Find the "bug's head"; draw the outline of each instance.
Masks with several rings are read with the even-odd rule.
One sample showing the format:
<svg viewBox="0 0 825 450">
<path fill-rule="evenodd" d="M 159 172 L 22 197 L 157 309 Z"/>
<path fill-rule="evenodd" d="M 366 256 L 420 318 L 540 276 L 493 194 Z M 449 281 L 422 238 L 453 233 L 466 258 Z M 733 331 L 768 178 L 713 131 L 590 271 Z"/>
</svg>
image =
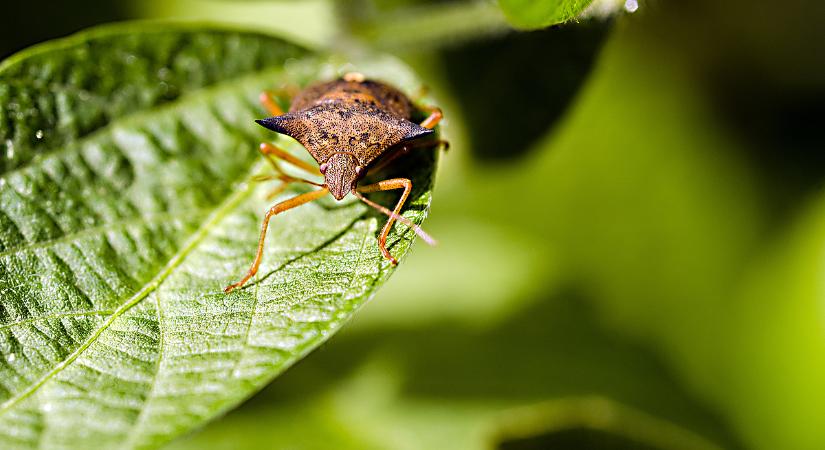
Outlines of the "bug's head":
<svg viewBox="0 0 825 450">
<path fill-rule="evenodd" d="M 356 183 L 361 176 L 362 172 L 362 168 L 358 165 L 358 161 L 355 156 L 348 152 L 335 152 L 330 156 L 328 160 L 320 165 L 320 169 L 325 178 L 325 185 L 336 199 L 340 200 L 355 188 Z"/>
</svg>

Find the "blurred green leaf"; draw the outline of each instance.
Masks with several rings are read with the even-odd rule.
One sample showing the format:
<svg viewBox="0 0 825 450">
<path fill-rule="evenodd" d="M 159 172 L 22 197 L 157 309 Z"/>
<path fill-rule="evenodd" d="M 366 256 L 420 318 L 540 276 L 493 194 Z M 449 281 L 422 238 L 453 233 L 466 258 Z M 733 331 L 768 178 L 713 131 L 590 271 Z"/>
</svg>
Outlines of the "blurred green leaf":
<svg viewBox="0 0 825 450">
<path fill-rule="evenodd" d="M 717 448 L 704 435 L 727 442 L 705 410 L 669 379 L 667 371 L 646 351 L 601 329 L 583 301 L 568 293 L 554 297 L 547 297 L 507 315 L 501 323 L 468 326 L 449 316 L 406 329 L 391 321 L 382 329 L 374 320 L 364 328 L 363 314 L 319 352 L 301 362 L 275 383 L 242 407 L 190 437 L 176 442 L 170 448 L 228 450 L 265 448 L 280 449 L 360 448 L 369 449 L 486 449 L 513 438 L 583 427 L 600 429 L 642 442 L 656 442 L 660 449 Z M 412 311 L 412 299 L 384 298 L 365 309 Z M 639 420 L 618 402 L 654 415 L 658 419 Z M 614 400 L 586 398 L 594 394 Z"/>
<path fill-rule="evenodd" d="M 266 114 L 256 102 L 259 91 L 284 84 L 302 84 L 355 68 L 411 91 L 419 87 L 412 73 L 391 58 L 370 58 L 355 64 L 315 56 L 301 48 L 273 37 L 232 30 L 135 23 L 98 29 L 28 50 L 0 65 L 0 144 L 5 149 L 0 189 L 0 448 L 152 448 L 206 421 L 242 401 L 334 333 L 393 271 L 375 246 L 375 233 L 384 220 L 357 203 L 308 205 L 273 219 L 265 260 L 256 282 L 225 296 L 221 288 L 241 276 L 252 259 L 268 186 L 247 182 L 264 167 L 255 151 L 258 140 L 275 137 L 251 121 Z M 410 165 L 415 186 L 406 217 L 421 222 L 429 206 L 434 154 L 421 151 Z M 393 254 L 403 257 L 415 235 L 400 226 L 390 238 Z M 280 137 L 281 144 L 298 153 L 295 141 Z"/>
<path fill-rule="evenodd" d="M 706 388 L 723 401 L 752 448 L 770 449 L 774 448 L 819 449 L 825 447 L 825 431 L 822 427 L 822 419 L 825 415 L 825 328 L 823 324 L 825 296 L 825 194 L 821 192 L 816 199 L 804 207 L 787 229 L 777 235 L 749 268 L 739 289 L 724 316 L 727 326 L 720 351 L 727 355 L 720 370 L 731 383 L 708 383 Z M 711 381 L 718 376 L 699 366 L 694 370 Z"/>
<path fill-rule="evenodd" d="M 571 20 L 583 11 L 593 0 L 497 0 L 506 18 L 514 27 L 522 29 L 533 29 L 546 27 Z"/>
<path fill-rule="evenodd" d="M 219 1 L 189 0 L 142 0 L 126 2 L 126 7 L 133 11 L 135 17 L 157 19 L 194 21 L 227 24 L 233 24 L 264 33 L 277 35 L 312 48 L 320 48 L 327 45 L 340 35 L 340 30 L 336 22 L 331 0 L 271 1 Z"/>
<path fill-rule="evenodd" d="M 387 3 L 379 0 L 340 0 L 335 3 L 337 16 L 349 35 L 358 38 L 371 47 L 376 46 L 380 48 L 414 52 L 453 45 L 466 41 L 504 33 L 510 29 L 501 11 L 494 3 L 475 0 L 450 2 L 391 1 Z"/>
<path fill-rule="evenodd" d="M 490 186 L 487 200 L 500 204 L 505 218 L 526 210 L 535 212 L 525 224 L 536 237 L 547 236 L 571 282 L 585 291 L 608 324 L 658 350 L 686 385 L 728 421 L 750 448 L 822 449 L 825 445 L 821 422 L 825 393 L 825 336 L 822 324 L 823 216 L 820 204 L 786 243 L 788 216 L 769 217 L 772 206 L 761 191 L 747 146 L 721 124 L 705 89 L 682 54 L 671 52 L 671 36 L 634 17 L 620 23 L 602 55 L 591 79 L 562 128 L 547 136 L 540 155 L 522 166 L 521 190 L 536 194 L 515 197 L 512 202 L 493 197 L 503 186 Z M 784 249 L 764 255 L 778 236 Z"/>
<path fill-rule="evenodd" d="M 535 143 L 549 132 L 565 114 L 578 97 L 578 93 L 589 77 L 604 42 L 613 26 L 613 20 L 591 20 L 525 33 L 510 33 L 495 38 L 468 43 L 460 47 L 445 48 L 440 55 L 451 94 L 460 104 L 464 114 L 471 144 L 467 146 L 474 157 L 485 162 L 504 162 L 522 157 L 528 150 L 537 149 Z M 507 111 L 514 117 L 502 126 L 501 117 L 495 111 Z"/>
</svg>

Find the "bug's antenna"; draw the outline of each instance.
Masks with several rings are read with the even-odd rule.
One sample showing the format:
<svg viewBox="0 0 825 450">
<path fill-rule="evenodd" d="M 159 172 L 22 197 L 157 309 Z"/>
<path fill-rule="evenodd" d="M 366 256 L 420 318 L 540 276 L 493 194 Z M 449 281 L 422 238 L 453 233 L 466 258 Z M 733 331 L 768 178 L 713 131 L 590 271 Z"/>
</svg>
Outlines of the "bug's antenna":
<svg viewBox="0 0 825 450">
<path fill-rule="evenodd" d="M 397 214 L 385 207 L 369 200 L 363 195 L 355 190 L 351 191 L 358 199 L 377 210 L 390 217 L 404 224 L 410 228 L 422 239 L 428 244 L 432 246 L 436 245 L 437 241 L 434 239 L 418 226 L 406 218 Z"/>
</svg>

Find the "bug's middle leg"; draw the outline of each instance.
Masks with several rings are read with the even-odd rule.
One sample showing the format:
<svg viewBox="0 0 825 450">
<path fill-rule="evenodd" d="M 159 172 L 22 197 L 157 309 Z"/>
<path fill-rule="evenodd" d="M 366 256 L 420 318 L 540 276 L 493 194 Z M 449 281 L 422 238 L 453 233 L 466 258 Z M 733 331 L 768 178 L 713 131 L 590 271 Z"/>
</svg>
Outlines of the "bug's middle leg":
<svg viewBox="0 0 825 450">
<path fill-rule="evenodd" d="M 262 260 L 265 239 L 270 219 L 275 215 L 317 199 L 325 195 L 329 192 L 326 188 L 302 194 L 276 204 L 269 209 L 265 215 L 262 223 L 261 230 L 255 258 L 247 272 L 241 280 L 224 288 L 224 293 L 228 293 L 233 290 L 242 286 L 252 277 L 256 274 Z"/>
<path fill-rule="evenodd" d="M 255 181 L 278 180 L 283 182 L 267 194 L 267 199 L 271 199 L 285 190 L 289 183 L 299 182 L 316 186 L 322 187 L 322 184 L 302 178 L 289 175 L 283 171 L 277 161 L 279 159 L 289 163 L 313 175 L 321 175 L 319 169 L 276 146 L 268 143 L 261 143 L 259 150 L 278 174 L 274 176 L 265 175 L 252 178 Z"/>
<path fill-rule="evenodd" d="M 269 143 L 260 143 L 259 151 L 269 160 L 269 162 L 278 173 L 284 173 L 273 157 L 287 162 L 301 169 L 310 174 L 320 176 L 321 173 L 318 167 L 316 167 L 309 163 L 298 158 L 279 147 Z"/>
</svg>

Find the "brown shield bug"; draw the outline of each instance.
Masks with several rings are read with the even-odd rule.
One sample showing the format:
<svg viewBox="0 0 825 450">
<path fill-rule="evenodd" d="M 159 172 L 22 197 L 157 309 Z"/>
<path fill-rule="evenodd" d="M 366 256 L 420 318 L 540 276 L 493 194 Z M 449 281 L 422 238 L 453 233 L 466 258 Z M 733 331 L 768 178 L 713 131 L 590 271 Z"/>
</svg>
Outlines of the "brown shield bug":
<svg viewBox="0 0 825 450">
<path fill-rule="evenodd" d="M 350 194 L 389 217 L 378 237 L 378 245 L 384 257 L 394 265 L 398 262 L 386 248 L 386 240 L 395 221 L 399 221 L 411 228 L 426 242 L 433 244 L 434 240 L 416 225 L 399 214 L 412 188 L 412 181 L 406 178 L 394 178 L 363 186 L 356 185 L 368 172 L 374 172 L 413 148 L 433 147 L 447 142 L 418 139 L 433 134 L 433 129 L 442 118 L 441 109 L 433 107 L 421 108 L 429 113 L 428 117 L 418 124 L 411 121 L 416 108 L 412 101 L 398 89 L 381 82 L 366 79 L 360 73 L 350 73 L 337 80 L 312 85 L 297 93 L 292 99 L 289 111 L 284 113 L 268 92 L 261 93 L 261 101 L 273 116 L 256 122 L 269 129 L 292 137 L 304 146 L 320 166 L 316 167 L 269 143 L 261 143 L 260 150 L 279 175 L 260 179 L 276 179 L 283 182 L 271 195 L 279 194 L 289 183 L 298 182 L 315 186 L 320 189 L 301 194 L 272 206 L 265 215 L 254 261 L 241 280 L 224 288 L 227 293 L 243 285 L 256 274 L 262 259 L 269 220 L 275 215 L 330 194 L 338 201 Z M 394 209 L 390 210 L 366 198 L 363 194 L 396 189 L 404 189 Z M 313 175 L 323 175 L 325 182 L 319 183 L 288 175 L 281 170 L 277 160 L 286 162 Z"/>
</svg>

